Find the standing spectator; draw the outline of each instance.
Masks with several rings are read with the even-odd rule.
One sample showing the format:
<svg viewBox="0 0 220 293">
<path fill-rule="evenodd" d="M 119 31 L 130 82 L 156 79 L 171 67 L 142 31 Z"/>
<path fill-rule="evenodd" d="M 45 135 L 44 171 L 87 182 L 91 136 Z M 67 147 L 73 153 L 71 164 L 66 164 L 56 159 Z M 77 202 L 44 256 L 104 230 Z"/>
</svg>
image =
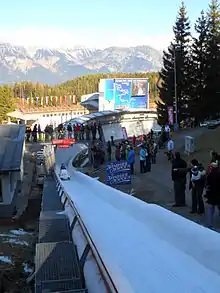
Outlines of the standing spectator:
<svg viewBox="0 0 220 293">
<path fill-rule="evenodd" d="M 139 157 L 140 157 L 140 173 L 146 173 L 145 160 L 146 162 L 146 152 L 144 146 L 141 146 Z"/>
<path fill-rule="evenodd" d="M 72 126 L 70 122 L 67 127 L 68 134 L 68 138 L 72 138 Z"/>
<path fill-rule="evenodd" d="M 126 145 L 123 141 L 121 148 L 121 160 L 126 160 Z"/>
<path fill-rule="evenodd" d="M 161 134 L 159 140 L 159 146 L 160 150 L 161 148 L 165 148 L 165 144 L 167 140 L 166 134 L 164 126 L 161 128 Z"/>
<path fill-rule="evenodd" d="M 28 124 L 26 127 L 26 142 L 29 143 L 30 141 L 31 132 L 31 128 Z"/>
<path fill-rule="evenodd" d="M 115 157 L 116 161 L 120 161 L 121 157 L 120 154 L 121 156 L 120 150 L 120 146 L 117 145 L 115 151 Z"/>
<path fill-rule="evenodd" d="M 77 124 L 76 127 L 77 136 L 77 140 L 80 140 L 80 131 L 81 129 L 80 124 Z"/>
<path fill-rule="evenodd" d="M 64 137 L 64 127 L 62 123 L 58 125 L 58 139 L 63 139 Z"/>
<path fill-rule="evenodd" d="M 32 134 L 33 140 L 33 142 L 37 142 L 37 124 L 35 124 L 33 128 Z"/>
<path fill-rule="evenodd" d="M 84 136 L 85 128 L 83 124 L 82 124 L 80 128 L 80 137 L 81 135 L 80 139 L 83 140 L 84 140 Z"/>
<path fill-rule="evenodd" d="M 76 124 L 73 124 L 73 127 L 74 139 L 77 140 L 77 129 Z"/>
<path fill-rule="evenodd" d="M 48 142 L 49 138 L 49 125 L 46 125 L 45 130 L 44 128 L 45 138 L 45 142 Z"/>
<path fill-rule="evenodd" d="M 146 172 L 151 172 L 151 151 L 150 144 L 148 144 L 146 145 L 145 154 L 145 160 L 146 158 L 145 166 Z"/>
<path fill-rule="evenodd" d="M 187 167 L 187 163 L 182 159 L 179 152 L 177 152 L 176 151 L 174 160 L 172 162 L 172 180 L 174 184 L 174 194 L 175 202 L 173 206 L 174 207 L 181 207 L 185 206 L 185 199 L 186 179 L 186 175 L 188 171 Z"/>
<path fill-rule="evenodd" d="M 48 130 L 48 137 L 50 141 L 52 140 L 53 136 L 53 134 L 54 130 L 52 125 L 48 125 L 47 132 Z"/>
<path fill-rule="evenodd" d="M 164 131 L 165 129 L 166 140 L 168 140 L 170 136 L 170 128 L 168 124 L 166 126 L 165 124 L 165 128 Z"/>
<path fill-rule="evenodd" d="M 41 141 L 42 141 L 42 133 L 40 124 L 38 124 L 38 131 L 37 129 L 38 133 L 38 140 Z"/>
<path fill-rule="evenodd" d="M 168 161 L 172 161 L 173 157 L 174 147 L 174 143 L 171 137 L 169 137 L 167 145 L 168 157 Z"/>
<path fill-rule="evenodd" d="M 126 142 L 126 152 L 125 150 L 126 156 L 126 161 L 128 158 L 129 153 L 130 151 L 130 144 L 129 146 Z"/>
<path fill-rule="evenodd" d="M 129 165 L 130 165 L 131 174 L 134 174 L 134 170 L 135 158 L 135 153 L 132 146 L 131 148 L 130 146 L 130 150 L 129 151 L 127 160 Z"/>
<path fill-rule="evenodd" d="M 156 157 L 157 153 L 158 149 L 157 151 L 157 145 L 155 141 L 152 141 L 152 147 L 151 156 L 151 160 L 152 164 L 156 164 Z"/>
<path fill-rule="evenodd" d="M 90 140 L 90 129 L 89 125 L 86 125 L 85 129 L 86 133 L 86 139 L 87 141 Z"/>
<path fill-rule="evenodd" d="M 107 150 L 108 162 L 111 162 L 111 158 L 112 152 L 111 143 L 112 142 L 108 141 L 107 146 Z"/>
<path fill-rule="evenodd" d="M 136 136 L 134 135 L 132 139 L 132 142 L 134 148 L 136 145 Z"/>
<path fill-rule="evenodd" d="M 95 169 L 98 167 L 97 158 L 98 157 L 97 154 L 98 153 L 97 146 L 93 143 L 92 147 L 91 148 L 91 159 L 93 166 L 94 170 Z"/>
<path fill-rule="evenodd" d="M 204 207 L 203 196 L 202 198 L 205 182 L 205 175 L 206 173 L 202 165 L 195 159 L 194 158 L 191 162 L 191 165 L 192 167 L 190 171 L 190 182 L 189 189 L 191 190 L 192 200 L 192 208 L 191 213 L 194 213 L 203 214 L 205 210 Z"/>
<path fill-rule="evenodd" d="M 97 129 L 95 121 L 92 127 L 92 133 L 93 141 L 97 139 L 96 138 Z"/>
<path fill-rule="evenodd" d="M 209 172 L 207 173 L 206 182 L 206 190 L 205 197 L 207 200 L 208 205 L 207 218 L 207 226 L 212 229 L 213 223 L 213 218 L 215 210 L 215 206 L 216 207 L 220 206 L 220 196 L 219 192 L 220 188 L 220 174 L 218 161 L 214 161 L 210 163 L 209 168 Z"/>
<path fill-rule="evenodd" d="M 100 121 L 98 124 L 98 130 L 99 140 L 102 141 L 102 127 Z"/>
</svg>

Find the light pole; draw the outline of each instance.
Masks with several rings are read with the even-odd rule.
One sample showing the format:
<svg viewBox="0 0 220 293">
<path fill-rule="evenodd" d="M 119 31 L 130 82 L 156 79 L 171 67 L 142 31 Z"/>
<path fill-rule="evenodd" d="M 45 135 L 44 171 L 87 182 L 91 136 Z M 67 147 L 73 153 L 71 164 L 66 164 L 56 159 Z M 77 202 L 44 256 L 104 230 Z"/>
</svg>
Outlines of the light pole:
<svg viewBox="0 0 220 293">
<path fill-rule="evenodd" d="M 178 108 L 177 93 L 177 77 L 176 62 L 176 47 L 174 44 L 174 83 L 175 99 L 175 120 L 174 129 L 177 130 L 178 130 L 179 126 L 178 121 Z"/>
</svg>

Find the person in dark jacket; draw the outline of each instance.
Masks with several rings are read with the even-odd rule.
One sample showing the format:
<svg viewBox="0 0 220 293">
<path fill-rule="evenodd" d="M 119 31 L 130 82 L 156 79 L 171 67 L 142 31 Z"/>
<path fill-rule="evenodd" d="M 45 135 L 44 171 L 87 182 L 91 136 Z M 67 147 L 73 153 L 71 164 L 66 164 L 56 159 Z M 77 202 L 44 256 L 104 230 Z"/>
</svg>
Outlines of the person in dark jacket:
<svg viewBox="0 0 220 293">
<path fill-rule="evenodd" d="M 151 172 L 151 154 L 152 156 L 151 150 L 152 150 L 150 145 L 149 143 L 146 147 L 145 152 L 146 150 L 146 163 L 145 161 L 146 172 Z"/>
<path fill-rule="evenodd" d="M 202 198 L 205 182 L 205 175 L 206 173 L 203 166 L 195 159 L 194 158 L 191 162 L 190 176 L 190 180 L 189 189 L 191 190 L 192 200 L 192 208 L 191 213 L 194 213 L 203 214 L 205 210 L 204 207 L 203 196 Z"/>
<path fill-rule="evenodd" d="M 176 152 L 175 155 L 174 159 L 172 162 L 172 171 L 171 176 L 172 174 L 172 180 L 174 184 L 174 194 L 175 202 L 173 206 L 174 207 L 180 207 L 185 206 L 185 199 L 186 179 L 186 175 L 188 171 L 187 167 L 187 163 L 182 159 L 179 152 Z"/>
<path fill-rule="evenodd" d="M 108 162 L 111 162 L 111 158 L 112 152 L 111 142 L 109 141 L 108 140 L 107 146 L 107 150 Z"/>
<path fill-rule="evenodd" d="M 68 138 L 72 138 L 72 126 L 70 122 L 67 127 L 68 134 Z"/>
<path fill-rule="evenodd" d="M 136 136 L 134 135 L 132 139 L 132 142 L 134 148 L 136 145 Z"/>
<path fill-rule="evenodd" d="M 117 145 L 115 151 L 115 157 L 116 161 L 120 161 L 121 157 L 120 148 L 121 147 Z"/>
<path fill-rule="evenodd" d="M 26 142 L 28 142 L 29 144 L 30 140 L 31 132 L 31 128 L 28 124 L 26 127 Z"/>
<path fill-rule="evenodd" d="M 90 140 L 90 126 L 88 125 L 87 124 L 85 128 L 86 136 L 86 140 Z"/>
<path fill-rule="evenodd" d="M 92 133 L 93 141 L 97 140 L 96 139 L 97 127 L 95 121 L 92 127 Z"/>
<path fill-rule="evenodd" d="M 35 124 L 32 132 L 33 142 L 37 142 L 37 124 Z"/>
<path fill-rule="evenodd" d="M 102 127 L 100 121 L 98 124 L 98 128 L 99 140 L 102 141 Z"/>
<path fill-rule="evenodd" d="M 121 148 L 121 160 L 126 160 L 126 146 L 125 142 L 123 142 Z"/>
<path fill-rule="evenodd" d="M 84 138 L 85 128 L 83 124 L 80 126 L 80 139 L 83 140 L 84 140 Z"/>
<path fill-rule="evenodd" d="M 207 226 L 212 229 L 213 223 L 213 218 L 215 210 L 215 207 L 219 207 L 220 205 L 220 170 L 218 161 L 212 161 L 209 165 L 208 172 L 206 178 L 206 190 L 205 197 L 207 200 L 208 205 L 207 214 Z"/>
</svg>

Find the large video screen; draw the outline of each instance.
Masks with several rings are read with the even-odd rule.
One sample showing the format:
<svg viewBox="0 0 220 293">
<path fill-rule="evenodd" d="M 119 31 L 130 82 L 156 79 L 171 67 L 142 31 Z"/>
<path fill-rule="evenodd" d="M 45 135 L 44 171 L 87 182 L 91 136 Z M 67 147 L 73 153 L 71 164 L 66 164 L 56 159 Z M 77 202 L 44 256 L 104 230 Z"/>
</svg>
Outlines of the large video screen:
<svg viewBox="0 0 220 293">
<path fill-rule="evenodd" d="M 134 97 L 142 96 L 146 96 L 147 88 L 147 80 L 132 80 L 132 91 L 131 96 Z"/>
<path fill-rule="evenodd" d="M 114 84 L 115 88 L 114 93 L 115 109 L 131 110 L 140 109 L 146 109 L 148 106 L 149 95 L 148 94 L 148 80 L 146 79 L 116 79 Z"/>
</svg>

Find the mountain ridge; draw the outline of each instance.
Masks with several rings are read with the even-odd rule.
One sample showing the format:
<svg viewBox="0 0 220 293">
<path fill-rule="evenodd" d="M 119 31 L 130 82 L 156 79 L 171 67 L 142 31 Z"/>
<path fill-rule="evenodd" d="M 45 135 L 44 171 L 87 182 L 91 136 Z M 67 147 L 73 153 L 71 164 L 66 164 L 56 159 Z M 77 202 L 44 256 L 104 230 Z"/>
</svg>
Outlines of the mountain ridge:
<svg viewBox="0 0 220 293">
<path fill-rule="evenodd" d="M 64 82 L 79 76 L 90 74 L 122 72 L 128 73 L 141 72 L 150 72 L 160 70 L 162 62 L 162 53 L 149 46 L 142 45 L 130 47 L 119 47 L 113 46 L 101 49 L 83 47 L 63 48 L 58 49 L 52 48 L 46 48 L 36 47 L 35 49 L 22 46 L 15 46 L 8 43 L 0 43 L 0 84 L 11 83 L 23 81 L 30 81 L 34 82 L 47 83 L 52 85 Z"/>
</svg>

